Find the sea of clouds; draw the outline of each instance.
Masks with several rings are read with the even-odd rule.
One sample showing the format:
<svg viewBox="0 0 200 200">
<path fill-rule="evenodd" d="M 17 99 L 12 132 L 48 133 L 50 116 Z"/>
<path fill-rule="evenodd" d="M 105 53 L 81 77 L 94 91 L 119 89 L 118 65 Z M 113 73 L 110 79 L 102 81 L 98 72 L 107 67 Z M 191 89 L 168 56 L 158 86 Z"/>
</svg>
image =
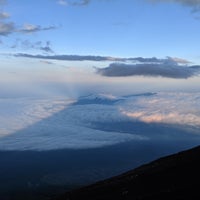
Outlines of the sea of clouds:
<svg viewBox="0 0 200 200">
<path fill-rule="evenodd" d="M 111 124 L 123 122 L 128 122 L 133 124 L 137 123 L 174 125 L 182 127 L 190 127 L 190 134 L 196 134 L 200 138 L 200 134 L 199 130 L 200 126 L 200 93 L 168 92 L 162 92 L 158 93 L 149 93 L 126 96 L 118 96 L 98 94 L 81 97 L 78 99 L 68 99 L 56 97 L 46 98 L 32 98 L 28 97 L 20 98 L 0 98 L 0 150 L 43 150 L 66 149 L 75 149 L 96 148 L 132 141 L 136 142 L 145 140 L 151 140 L 151 135 L 145 136 L 139 133 L 118 131 L 107 131 L 101 127 L 95 128 L 94 124 L 101 123 Z"/>
</svg>

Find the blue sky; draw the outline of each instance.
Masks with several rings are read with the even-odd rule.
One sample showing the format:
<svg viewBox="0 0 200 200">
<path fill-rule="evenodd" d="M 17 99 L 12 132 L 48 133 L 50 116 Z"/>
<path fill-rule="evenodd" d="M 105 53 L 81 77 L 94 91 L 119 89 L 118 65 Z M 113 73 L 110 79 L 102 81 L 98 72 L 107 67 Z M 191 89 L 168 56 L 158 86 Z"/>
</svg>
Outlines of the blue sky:
<svg viewBox="0 0 200 200">
<path fill-rule="evenodd" d="M 7 14 L 7 18 L 1 19 L 0 24 L 5 24 L 12 23 L 14 27 L 8 34 L 2 33 L 2 27 L 0 27 L 1 53 L 17 53 L 24 52 L 32 54 L 64 54 L 87 55 L 100 55 L 120 57 L 156 57 L 163 58 L 166 56 L 178 57 L 186 59 L 198 64 L 200 63 L 200 49 L 199 45 L 200 23 L 198 7 L 200 2 L 194 1 L 169 1 L 165 0 L 161 1 L 141 0 L 99 0 L 83 1 L 79 0 L 63 1 L 52 0 L 30 1 L 22 0 L 18 1 L 8 0 L 2 5 L 3 0 L 1 0 L 1 13 Z M 51 48 L 52 52 L 46 48 L 45 47 Z"/>
</svg>

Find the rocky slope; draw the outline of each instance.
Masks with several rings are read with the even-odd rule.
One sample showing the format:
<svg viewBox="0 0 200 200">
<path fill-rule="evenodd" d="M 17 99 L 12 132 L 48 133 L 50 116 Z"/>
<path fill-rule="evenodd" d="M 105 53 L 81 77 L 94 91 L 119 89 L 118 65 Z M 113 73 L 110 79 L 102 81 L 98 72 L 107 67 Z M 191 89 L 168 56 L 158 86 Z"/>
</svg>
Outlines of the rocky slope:
<svg viewBox="0 0 200 200">
<path fill-rule="evenodd" d="M 198 147 L 159 159 L 128 172 L 123 174 L 104 181 L 98 182 L 92 185 L 68 192 L 62 196 L 57 199 L 62 200 L 80 200 L 84 199 L 91 200 L 107 200 L 112 199 L 119 200 L 124 199 L 129 200 L 129 199 L 133 200 L 138 199 L 142 200 L 173 199 L 200 199 L 199 183 L 200 177 L 200 145 Z"/>
</svg>

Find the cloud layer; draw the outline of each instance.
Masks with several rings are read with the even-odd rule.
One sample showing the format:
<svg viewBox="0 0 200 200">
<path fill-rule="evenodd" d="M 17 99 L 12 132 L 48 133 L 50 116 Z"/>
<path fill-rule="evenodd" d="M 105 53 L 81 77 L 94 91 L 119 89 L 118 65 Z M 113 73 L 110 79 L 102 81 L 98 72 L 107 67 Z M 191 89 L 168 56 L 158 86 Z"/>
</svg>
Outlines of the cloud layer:
<svg viewBox="0 0 200 200">
<path fill-rule="evenodd" d="M 0 150 L 35 150 L 70 149 L 96 148 L 120 143 L 129 141 L 136 142 L 153 140 L 156 133 L 156 140 L 170 138 L 173 140 L 177 130 L 179 130 L 178 138 L 179 137 L 187 133 L 187 138 L 192 138 L 199 139 L 200 117 L 200 93 L 159 93 L 155 94 L 151 93 L 119 97 L 107 95 L 91 95 L 87 97 L 83 97 L 78 100 L 77 104 L 72 104 L 72 101 L 58 98 L 44 99 L 19 98 L 9 99 L 0 98 Z M 162 130 L 154 128 L 150 131 L 148 124 L 151 124 L 153 128 L 155 124 L 161 125 Z M 88 98 L 90 103 L 86 104 L 78 104 L 82 99 Z M 127 129 L 119 125 L 124 123 L 128 123 L 131 129 Z M 172 135 L 169 131 L 172 126 L 177 127 Z M 109 105 L 104 103 L 106 98 L 114 103 Z M 96 98 L 102 99 L 102 103 L 96 103 Z M 104 124 L 111 128 L 106 131 Z M 101 124 L 99 127 L 97 124 Z M 114 100 L 119 99 L 119 101 Z"/>
<path fill-rule="evenodd" d="M 87 56 L 77 55 L 37 55 L 18 53 L 13 56 L 20 57 L 34 58 L 41 59 L 51 60 L 74 61 L 114 61 L 108 67 L 104 68 L 95 68 L 97 73 L 103 76 L 113 77 L 132 76 L 144 76 L 159 77 L 157 76 L 172 78 L 186 79 L 190 77 L 197 76 L 200 72 L 200 66 L 197 65 L 189 66 L 190 62 L 184 59 L 175 57 L 167 57 L 164 59 L 160 59 L 155 57 L 149 58 L 138 57 L 128 58 L 101 56 L 85 55 Z M 46 50 L 48 53 L 48 49 L 43 49 Z M 49 52 L 53 52 L 50 49 Z"/>
<path fill-rule="evenodd" d="M 88 112 L 88 108 L 92 109 L 95 105 L 81 106 L 76 106 L 68 107 L 71 102 L 70 101 L 55 99 L 37 99 L 15 99 L 11 100 L 4 99 L 0 99 L 1 114 L 0 118 L 1 122 L 0 127 L 0 150 L 41 150 L 64 149 L 75 149 L 96 148 L 132 140 L 144 140 L 144 137 L 132 134 L 113 132 L 108 132 L 91 128 L 87 126 L 91 121 L 91 120 L 98 119 L 99 115 L 104 112 L 107 120 L 106 115 L 113 116 L 117 112 L 114 108 L 110 108 L 111 114 L 106 111 L 107 107 L 97 107 L 97 112 Z M 97 113 L 102 109 L 101 113 Z"/>
<path fill-rule="evenodd" d="M 90 55 L 86 56 L 78 55 L 50 55 L 52 56 L 46 55 L 36 55 L 26 54 L 18 53 L 20 54 L 15 54 L 16 57 L 20 57 L 35 58 L 51 60 L 58 60 L 75 61 L 122 61 L 125 59 L 123 58 L 106 57 L 104 56 L 94 56 Z"/>
<path fill-rule="evenodd" d="M 149 63 L 143 64 L 131 64 L 117 63 L 113 63 L 108 66 L 109 67 L 103 68 L 99 68 L 97 69 L 97 73 L 104 76 L 112 77 L 133 76 L 145 76 L 158 77 L 158 76 L 170 78 L 186 78 L 184 79 L 198 75 L 200 72 L 200 66 L 191 66 L 193 67 L 184 66 L 172 63 L 148 64 Z"/>
<path fill-rule="evenodd" d="M 150 58 L 136 57 L 125 58 L 121 57 L 102 56 L 86 55 L 50 55 L 52 56 L 46 55 L 37 55 L 27 54 L 17 53 L 19 54 L 15 54 L 15 56 L 20 57 L 34 58 L 54 60 L 58 60 L 75 61 L 82 61 L 86 60 L 91 61 L 112 61 L 117 62 L 115 61 L 123 62 L 142 63 L 149 63 L 153 64 L 157 63 L 158 64 L 162 63 L 167 64 L 189 64 L 190 62 L 184 59 L 173 57 L 168 57 L 164 59 L 160 59 L 155 57 Z"/>
<path fill-rule="evenodd" d="M 200 104 L 200 93 L 159 93 L 155 95 L 152 95 L 147 98 L 143 96 L 127 101 L 121 108 L 121 112 L 126 116 L 132 119 L 137 121 L 141 121 L 147 123 L 157 123 L 180 124 L 181 126 L 185 126 L 190 125 L 188 126 L 199 128 L 200 126 L 200 110 L 198 105 Z"/>
</svg>

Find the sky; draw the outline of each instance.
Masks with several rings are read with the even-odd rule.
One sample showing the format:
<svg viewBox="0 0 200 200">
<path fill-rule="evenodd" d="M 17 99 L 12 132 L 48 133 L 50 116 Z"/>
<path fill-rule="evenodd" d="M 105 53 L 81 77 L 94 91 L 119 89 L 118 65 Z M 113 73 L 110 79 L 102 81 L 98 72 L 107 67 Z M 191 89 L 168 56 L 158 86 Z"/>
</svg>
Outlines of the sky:
<svg viewBox="0 0 200 200">
<path fill-rule="evenodd" d="M 119 120 L 139 122 L 149 124 L 167 124 L 171 127 L 177 124 L 178 128 L 187 126 L 189 132 L 199 132 L 200 113 L 199 108 L 200 92 L 200 47 L 199 43 L 200 27 L 200 0 L 42 0 L 38 1 L 16 0 L 0 0 L 0 116 L 0 145 L 4 149 L 49 149 L 61 147 L 78 148 L 83 148 L 106 145 L 132 139 L 142 139 L 129 134 L 125 135 L 115 130 L 109 134 L 106 130 L 96 127 L 97 123 L 105 123 L 104 119 L 115 124 Z M 99 103 L 99 95 L 103 94 L 120 100 L 113 101 L 107 106 L 108 100 L 103 101 L 106 105 Z M 71 147 L 62 138 L 72 139 Z M 92 101 L 84 97 L 94 93 Z M 48 146 L 57 139 L 55 146 Z M 60 132 L 58 136 L 54 134 L 59 128 Z M 28 135 L 37 140 L 28 140 Z M 96 142 L 97 134 L 100 143 Z M 89 104 L 83 104 L 82 99 Z"/>
<path fill-rule="evenodd" d="M 0 17 L 0 52 L 13 54 L 18 53 L 60 55 L 58 54 L 75 55 L 90 55 L 120 57 L 153 57 L 164 58 L 167 56 L 184 58 L 196 64 L 200 63 L 199 49 L 200 17 L 199 7 L 200 1 L 174 0 L 91 0 L 51 0 L 31 1 L 19 0 L 21 1 L 5 0 L 1 0 Z"/>
<path fill-rule="evenodd" d="M 122 89 L 134 86 L 135 92 L 153 90 L 160 90 L 160 85 L 164 88 L 171 88 L 171 84 L 181 89 L 183 85 L 190 90 L 198 90 L 200 67 L 200 48 L 199 44 L 200 24 L 200 0 L 98 0 L 43 0 L 39 1 L 11 0 L 0 0 L 0 57 L 1 61 L 0 70 L 1 94 L 21 93 L 30 90 L 45 94 L 49 91 L 54 91 L 62 92 L 66 90 L 71 93 L 81 93 L 77 90 L 84 91 L 94 87 L 96 83 L 95 91 L 100 84 L 103 92 L 107 87 L 115 91 L 119 84 Z"/>
</svg>

